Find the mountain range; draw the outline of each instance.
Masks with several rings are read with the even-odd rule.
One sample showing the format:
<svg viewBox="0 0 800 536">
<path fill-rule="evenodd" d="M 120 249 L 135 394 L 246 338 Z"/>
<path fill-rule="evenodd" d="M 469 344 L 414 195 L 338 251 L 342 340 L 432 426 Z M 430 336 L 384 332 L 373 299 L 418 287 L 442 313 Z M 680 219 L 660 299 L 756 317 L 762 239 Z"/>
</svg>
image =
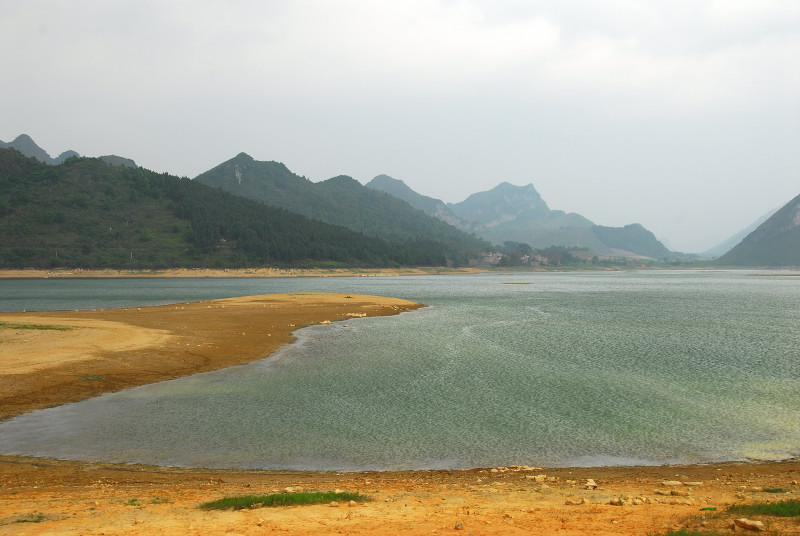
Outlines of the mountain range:
<svg viewBox="0 0 800 536">
<path fill-rule="evenodd" d="M 416 240 L 422 238 L 443 242 L 456 249 L 486 250 L 490 245 L 416 209 L 394 196 L 367 188 L 349 176 L 339 176 L 316 183 L 293 173 L 282 163 L 257 161 L 245 153 L 241 153 L 235 157 L 196 177 L 194 181 L 328 223 L 342 226 L 363 234 L 388 240 Z"/>
<path fill-rule="evenodd" d="M 507 241 L 525 243 L 534 248 L 561 247 L 585 250 L 595 255 L 658 260 L 675 256 L 641 225 L 635 224 L 619 228 L 597 226 L 581 215 L 550 209 L 532 185 L 520 187 L 504 182 L 490 191 L 477 193 L 458 204 L 450 204 L 416 193 L 401 181 L 384 175 L 377 176 L 365 186 L 350 177 L 340 176 L 316 183 L 293 173 L 282 163 L 270 161 L 256 161 L 244 152 L 196 177 L 196 181 L 332 224 L 341 225 L 368 235 L 389 239 L 429 236 L 448 242 L 464 243 L 463 233 L 474 235 L 488 242 L 482 244 L 483 249 L 490 249 L 490 243 L 501 244 Z M 469 245 L 481 247 L 477 239 Z"/>
<path fill-rule="evenodd" d="M 579 214 L 550 209 L 532 184 L 517 186 L 504 182 L 491 190 L 473 194 L 460 203 L 451 204 L 416 193 L 402 181 L 385 175 L 379 175 L 367 183 L 367 187 L 386 192 L 404 200 L 412 206 L 468 232 L 472 232 L 493 243 L 501 244 L 506 241 L 525 243 L 534 248 L 546 248 L 552 246 L 571 248 L 584 248 L 596 255 L 641 259 L 645 258 L 654 259 L 674 258 L 680 255 L 669 251 L 652 233 L 639 224 L 631 224 L 620 228 L 599 226 Z"/>
<path fill-rule="evenodd" d="M 0 156 L 0 268 L 109 268 L 160 269 L 178 267 L 244 268 L 265 266 L 292 267 L 349 267 L 438 266 L 453 265 L 470 256 L 471 251 L 427 237 L 391 241 L 373 237 L 210 187 L 199 182 L 138 168 L 115 166 L 96 158 L 72 157 L 57 165 L 48 165 L 10 148 L 1 148 Z"/>
<path fill-rule="evenodd" d="M 316 183 L 294 173 L 281 163 L 257 161 L 244 152 L 198 176 L 191 183 L 223 190 L 241 198 L 251 199 L 269 207 L 305 217 L 303 222 L 316 221 L 397 245 L 392 247 L 408 248 L 410 244 L 427 253 L 426 262 L 468 263 L 482 252 L 527 245 L 538 250 L 555 247 L 570 251 L 587 260 L 591 255 L 610 258 L 673 260 L 687 258 L 682 254 L 671 252 L 649 231 L 639 224 L 611 227 L 597 225 L 579 214 L 550 209 L 532 184 L 517 186 L 504 182 L 489 191 L 475 193 L 460 203 L 448 203 L 416 193 L 402 181 L 381 174 L 365 185 L 347 176 L 340 176 Z M 730 244 L 720 244 L 729 252 L 718 259 L 718 263 L 733 266 L 765 266 L 798 265 L 800 210 L 797 197 L 750 232 L 732 250 Z M 10 143 L 0 142 L 0 147 L 11 148 L 59 171 L 55 174 L 68 173 L 60 168 L 68 162 L 87 162 L 76 151 L 66 151 L 53 159 L 28 136 L 23 134 Z M 152 175 L 129 158 L 109 155 L 90 160 L 110 165 L 109 169 L 93 168 L 95 174 L 121 177 L 107 170 L 120 167 Z M 9 200 L 36 203 L 35 199 L 20 193 L 18 187 L 13 196 L 0 197 L 0 217 L 15 211 Z M 389 264 L 397 264 L 414 256 L 393 254 Z M 51 210 L 49 217 L 63 220 L 63 213 Z M 30 172 L 38 176 L 48 175 L 39 169 Z M 225 243 L 225 235 L 212 232 L 209 236 L 218 236 Z M 116 202 L 105 195 L 105 205 Z"/>
</svg>

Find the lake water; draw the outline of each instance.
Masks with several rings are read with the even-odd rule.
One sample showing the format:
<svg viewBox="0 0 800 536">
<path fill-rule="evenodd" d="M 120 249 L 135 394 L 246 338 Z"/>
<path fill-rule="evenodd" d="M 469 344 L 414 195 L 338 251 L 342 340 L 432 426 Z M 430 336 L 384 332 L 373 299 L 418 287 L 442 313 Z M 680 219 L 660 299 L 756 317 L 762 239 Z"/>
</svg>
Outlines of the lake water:
<svg viewBox="0 0 800 536">
<path fill-rule="evenodd" d="M 326 291 L 386 295 L 423 302 L 428 308 L 391 317 L 369 318 L 302 329 L 297 343 L 258 363 L 120 392 L 29 414 L 0 423 L 1 453 L 100 461 L 231 468 L 359 470 L 458 468 L 519 464 L 557 466 L 687 463 L 751 459 L 780 459 L 800 455 L 800 277 L 757 277 L 744 272 L 665 272 L 529 273 L 498 275 L 273 279 L 168 279 L 0 281 L 0 310 L 33 310 L 136 306 L 275 292 Z"/>
</svg>

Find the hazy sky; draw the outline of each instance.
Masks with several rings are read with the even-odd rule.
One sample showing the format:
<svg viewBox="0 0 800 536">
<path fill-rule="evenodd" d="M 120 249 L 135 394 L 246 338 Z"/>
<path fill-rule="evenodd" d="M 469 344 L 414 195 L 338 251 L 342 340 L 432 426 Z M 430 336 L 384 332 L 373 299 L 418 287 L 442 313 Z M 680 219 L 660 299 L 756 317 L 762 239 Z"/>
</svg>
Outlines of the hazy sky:
<svg viewBox="0 0 800 536">
<path fill-rule="evenodd" d="M 0 5 L 0 45 L 4 51 L 0 88 L 0 140 L 8 141 L 25 132 L 53 156 L 71 148 L 86 156 L 113 154 L 129 157 L 145 168 L 192 177 L 244 151 L 258 160 L 277 160 L 315 182 L 345 173 L 364 183 L 381 172 L 403 180 L 417 192 L 453 203 L 505 181 L 521 186 L 532 182 L 551 208 L 577 212 L 604 226 L 640 222 L 676 251 L 700 251 L 717 244 L 800 193 L 800 0 L 464 0 L 227 0 L 223 1 L 1 0 Z"/>
</svg>

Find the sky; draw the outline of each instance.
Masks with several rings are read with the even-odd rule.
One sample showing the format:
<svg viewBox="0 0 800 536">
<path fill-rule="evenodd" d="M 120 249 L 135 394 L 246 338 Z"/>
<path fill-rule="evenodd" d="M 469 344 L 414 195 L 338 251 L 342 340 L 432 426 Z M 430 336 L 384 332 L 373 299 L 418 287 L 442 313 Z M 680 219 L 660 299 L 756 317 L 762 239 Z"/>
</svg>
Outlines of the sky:
<svg viewBox="0 0 800 536">
<path fill-rule="evenodd" d="M 365 183 L 381 173 L 400 179 L 417 192 L 454 203 L 504 182 L 535 186 L 550 208 L 578 213 L 603 226 L 641 223 L 673 250 L 696 253 L 714 246 L 800 194 L 800 3 L 796 0 L 157 0 L 1 0 L 0 5 L 0 46 L 5 52 L 0 73 L 0 140 L 8 142 L 25 132 L 53 157 L 70 148 L 86 156 L 117 154 L 155 171 L 193 177 L 243 152 L 258 160 L 283 162 L 290 170 L 315 182 L 344 174 Z"/>
</svg>

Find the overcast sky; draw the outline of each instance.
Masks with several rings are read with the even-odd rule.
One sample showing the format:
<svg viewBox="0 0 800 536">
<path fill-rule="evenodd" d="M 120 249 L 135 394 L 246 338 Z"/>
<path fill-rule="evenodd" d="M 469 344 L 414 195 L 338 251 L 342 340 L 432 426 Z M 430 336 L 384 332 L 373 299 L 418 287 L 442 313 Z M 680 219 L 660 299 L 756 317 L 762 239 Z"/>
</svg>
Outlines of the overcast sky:
<svg viewBox="0 0 800 536">
<path fill-rule="evenodd" d="M 506 181 L 518 185 L 533 184 L 551 208 L 580 213 L 601 226 L 641 222 L 673 250 L 694 252 L 708 249 L 800 193 L 800 0 L 463 0 L 221 0 L 217 1 L 3 0 L 0 4 L 0 46 L 4 49 L 0 89 L 0 139 L 7 142 L 25 132 L 54 157 L 69 148 L 89 157 L 116 153 L 152 170 L 193 177 L 244 151 L 258 160 L 275 160 L 316 182 L 345 173 L 364 183 L 381 172 L 402 180 L 419 193 L 454 203 Z"/>
</svg>

